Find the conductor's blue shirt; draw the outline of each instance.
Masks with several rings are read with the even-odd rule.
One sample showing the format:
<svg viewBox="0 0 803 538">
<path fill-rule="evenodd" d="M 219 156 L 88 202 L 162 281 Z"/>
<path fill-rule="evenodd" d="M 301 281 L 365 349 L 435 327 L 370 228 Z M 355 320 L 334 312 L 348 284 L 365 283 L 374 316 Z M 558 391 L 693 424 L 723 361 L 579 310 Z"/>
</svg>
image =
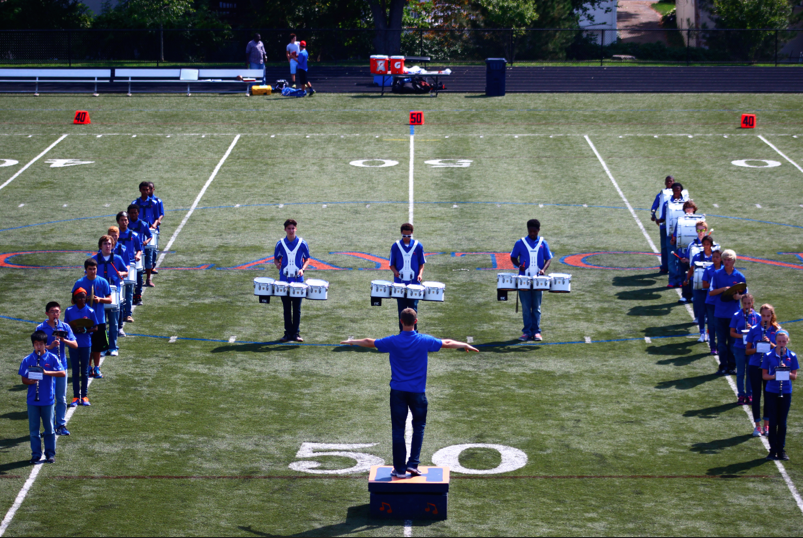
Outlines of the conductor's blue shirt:
<svg viewBox="0 0 803 538">
<path fill-rule="evenodd" d="M 392 375 L 390 385 L 391 389 L 416 393 L 423 393 L 426 389 L 426 383 L 428 360 L 428 352 L 438 352 L 442 346 L 442 341 L 431 336 L 410 331 L 402 331 L 400 334 L 386 337 L 375 341 L 376 348 L 383 353 L 389 353 L 389 358 Z"/>
</svg>

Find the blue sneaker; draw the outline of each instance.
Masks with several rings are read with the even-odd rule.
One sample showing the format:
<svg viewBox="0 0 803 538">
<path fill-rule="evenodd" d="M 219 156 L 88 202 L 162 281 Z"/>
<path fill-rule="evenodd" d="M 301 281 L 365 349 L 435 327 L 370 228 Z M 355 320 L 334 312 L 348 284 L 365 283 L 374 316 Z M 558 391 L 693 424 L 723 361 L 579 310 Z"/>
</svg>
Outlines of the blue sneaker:
<svg viewBox="0 0 803 538">
<path fill-rule="evenodd" d="M 81 400 L 81 405 L 84 406 L 89 406 L 91 405 L 89 401 L 88 397 L 83 397 Z"/>
<path fill-rule="evenodd" d="M 96 379 L 101 379 L 104 377 L 103 376 L 98 366 L 95 366 L 94 369 L 94 376 L 92 376 Z"/>
<path fill-rule="evenodd" d="M 66 429 L 66 426 L 59 426 L 56 431 L 56 435 L 59 436 L 69 436 L 70 432 Z"/>
<path fill-rule="evenodd" d="M 77 407 L 78 404 L 79 406 L 80 400 L 79 398 L 73 398 L 71 402 L 68 406 L 69 407 L 73 408 Z"/>
</svg>

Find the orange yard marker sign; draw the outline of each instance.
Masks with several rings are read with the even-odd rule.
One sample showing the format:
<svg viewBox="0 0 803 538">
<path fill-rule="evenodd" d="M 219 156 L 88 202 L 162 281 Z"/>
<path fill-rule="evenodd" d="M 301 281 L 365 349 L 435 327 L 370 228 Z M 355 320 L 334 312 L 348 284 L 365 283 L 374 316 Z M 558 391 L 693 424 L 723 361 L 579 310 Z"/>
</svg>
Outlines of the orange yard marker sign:
<svg viewBox="0 0 803 538">
<path fill-rule="evenodd" d="M 83 110 L 78 110 L 75 114 L 73 123 L 83 125 L 91 123 L 90 117 L 88 112 Z"/>
</svg>

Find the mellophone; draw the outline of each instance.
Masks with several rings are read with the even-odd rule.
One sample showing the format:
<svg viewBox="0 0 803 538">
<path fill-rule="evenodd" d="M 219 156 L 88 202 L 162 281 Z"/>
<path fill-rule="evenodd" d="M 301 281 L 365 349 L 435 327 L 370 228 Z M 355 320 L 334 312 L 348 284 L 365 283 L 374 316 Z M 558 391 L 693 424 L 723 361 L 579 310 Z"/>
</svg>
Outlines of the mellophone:
<svg viewBox="0 0 803 538">
<path fill-rule="evenodd" d="M 305 298 L 312 300 L 327 300 L 329 284 L 327 281 L 316 279 L 309 279 L 304 283 L 290 283 L 283 281 L 277 281 L 271 278 L 263 277 L 254 278 L 254 295 L 258 297 L 260 303 L 270 303 L 270 296 L 284 297 Z"/>
<path fill-rule="evenodd" d="M 515 273 L 497 273 L 497 297 L 498 301 L 508 301 L 508 291 L 527 290 L 548 291 L 552 293 L 571 293 L 571 274 L 555 273 L 548 275 L 539 275 L 535 276 L 519 275 Z"/>
<path fill-rule="evenodd" d="M 412 284 L 406 285 L 402 283 L 395 283 L 383 280 L 375 280 L 371 282 L 371 306 L 381 306 L 383 298 L 404 298 L 416 300 L 443 302 L 444 300 L 445 284 L 439 282 L 429 281 L 422 282 L 421 284 Z"/>
</svg>

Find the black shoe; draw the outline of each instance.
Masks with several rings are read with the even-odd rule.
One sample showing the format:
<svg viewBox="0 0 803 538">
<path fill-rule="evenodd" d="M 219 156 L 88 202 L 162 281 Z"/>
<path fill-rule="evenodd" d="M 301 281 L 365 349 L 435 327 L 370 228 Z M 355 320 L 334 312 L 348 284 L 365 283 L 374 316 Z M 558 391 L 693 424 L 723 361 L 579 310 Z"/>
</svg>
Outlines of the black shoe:
<svg viewBox="0 0 803 538">
<path fill-rule="evenodd" d="M 150 272 L 152 273 L 150 274 L 157 275 L 159 274 L 158 270 L 154 269 Z"/>
<path fill-rule="evenodd" d="M 789 461 L 790 459 L 786 452 L 785 451 L 781 451 L 780 454 L 777 455 L 776 459 L 779 460 L 785 461 Z"/>
<path fill-rule="evenodd" d="M 715 374 L 716 375 L 722 376 L 727 375 L 727 374 L 726 370 L 722 369 L 718 369 Z"/>
<path fill-rule="evenodd" d="M 55 463 L 55 457 L 53 456 L 49 456 L 51 457 L 47 457 L 45 461 L 46 463 L 51 464 Z"/>
<path fill-rule="evenodd" d="M 769 453 L 766 457 L 765 459 L 769 461 L 774 461 L 778 459 L 774 453 Z"/>
<path fill-rule="evenodd" d="M 737 375 L 737 371 L 733 368 L 729 369 L 728 368 L 727 375 Z"/>
<path fill-rule="evenodd" d="M 41 461 L 41 457 L 37 458 L 30 458 L 32 459 L 28 462 L 32 465 L 35 465 L 39 463 Z"/>
<path fill-rule="evenodd" d="M 285 335 L 278 341 L 285 343 L 283 342 L 287 342 L 291 340 L 291 338 L 286 335 Z M 293 339 L 294 341 L 294 338 Z"/>
</svg>

